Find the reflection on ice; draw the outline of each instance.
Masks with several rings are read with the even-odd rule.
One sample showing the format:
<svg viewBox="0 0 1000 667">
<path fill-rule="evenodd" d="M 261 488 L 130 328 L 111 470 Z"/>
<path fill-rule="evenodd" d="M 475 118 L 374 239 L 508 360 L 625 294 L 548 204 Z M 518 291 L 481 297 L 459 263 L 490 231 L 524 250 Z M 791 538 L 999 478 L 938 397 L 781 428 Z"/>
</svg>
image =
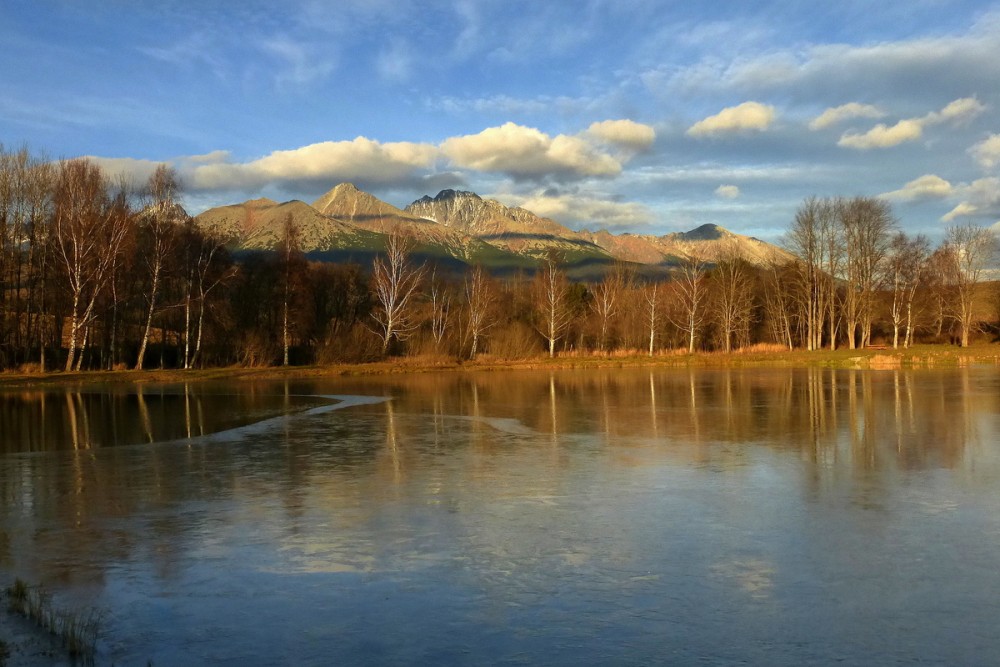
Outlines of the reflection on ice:
<svg viewBox="0 0 1000 667">
<path fill-rule="evenodd" d="M 805 664 L 837 659 L 850 663 L 932 662 L 963 665 L 1000 654 L 995 632 L 1000 541 L 1000 379 L 993 371 L 678 370 L 614 370 L 428 375 L 237 385 L 112 388 L 105 392 L 27 391 L 0 395 L 0 560 L 4 574 L 44 583 L 66 602 L 95 603 L 108 611 L 103 662 L 119 664 L 290 663 L 606 664 L 697 663 Z"/>
</svg>

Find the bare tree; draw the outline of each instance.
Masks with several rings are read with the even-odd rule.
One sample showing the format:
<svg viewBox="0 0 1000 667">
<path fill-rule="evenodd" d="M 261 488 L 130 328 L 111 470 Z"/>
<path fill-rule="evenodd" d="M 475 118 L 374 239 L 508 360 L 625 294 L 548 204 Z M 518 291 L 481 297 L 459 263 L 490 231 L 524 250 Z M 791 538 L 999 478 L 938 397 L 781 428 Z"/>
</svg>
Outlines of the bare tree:
<svg viewBox="0 0 1000 667">
<path fill-rule="evenodd" d="M 901 328 L 904 332 L 903 347 L 909 347 L 912 340 L 914 298 L 921 278 L 925 273 L 924 269 L 929 253 L 929 241 L 922 235 L 912 238 L 908 237 L 904 232 L 899 232 L 891 239 L 887 262 L 888 279 L 892 294 L 890 313 L 893 326 L 893 347 L 898 349 Z"/>
<path fill-rule="evenodd" d="M 946 244 L 951 248 L 955 267 L 953 274 L 955 282 L 955 295 L 954 312 L 960 328 L 960 342 L 962 347 L 968 347 L 970 333 L 975 323 L 975 298 L 977 287 L 982 278 L 983 272 L 993 260 L 996 254 L 997 246 L 996 238 L 990 229 L 977 226 L 970 223 L 949 228 L 946 235 Z"/>
<path fill-rule="evenodd" d="M 931 312 L 931 326 L 935 336 L 939 338 L 943 335 L 944 324 L 950 317 L 951 305 L 954 301 L 954 293 L 957 280 L 957 262 L 955 256 L 955 249 L 945 242 L 933 251 L 927 260 L 921 281 L 926 289 L 926 298 L 929 302 L 929 308 Z"/>
<path fill-rule="evenodd" d="M 99 167 L 89 161 L 81 159 L 61 163 L 56 187 L 53 227 L 56 261 L 60 264 L 68 288 L 70 304 L 70 327 L 69 346 L 65 370 L 72 370 L 77 359 L 77 348 L 81 343 L 82 335 L 93 318 L 95 305 L 108 283 L 124 240 L 131 230 L 132 216 L 125 188 L 121 185 L 112 193 Z"/>
<path fill-rule="evenodd" d="M 884 277 L 884 261 L 888 251 L 890 235 L 895 223 L 890 206 L 885 200 L 867 197 L 857 197 L 845 203 L 841 219 L 845 235 L 846 271 L 845 322 L 849 348 L 864 347 L 870 343 L 872 323 L 875 312 L 875 297 Z"/>
<path fill-rule="evenodd" d="M 767 266 L 763 276 L 764 307 L 773 340 L 791 350 L 794 346 L 792 321 L 796 301 L 794 291 L 794 281 L 789 278 L 798 273 L 798 263 L 781 264 L 772 260 Z"/>
<path fill-rule="evenodd" d="M 431 313 L 431 332 L 436 348 L 440 350 L 450 322 L 450 311 L 452 295 L 437 274 L 435 265 L 431 272 L 429 290 Z"/>
<path fill-rule="evenodd" d="M 805 343 L 808 350 L 818 349 L 821 345 L 823 311 L 822 294 L 822 258 L 823 246 L 820 230 L 823 202 L 812 197 L 805 200 L 797 211 L 790 230 L 785 239 L 785 245 L 797 258 L 796 291 L 800 314 L 800 319 L 804 326 Z"/>
<path fill-rule="evenodd" d="M 467 312 L 467 327 L 471 342 L 470 359 L 475 359 L 480 341 L 496 323 L 496 319 L 494 310 L 497 299 L 496 293 L 488 272 L 481 266 L 477 265 L 465 277 L 465 289 Z"/>
<path fill-rule="evenodd" d="M 218 287 L 224 284 L 235 276 L 236 270 L 228 259 L 222 240 L 213 234 L 204 232 L 197 228 L 193 220 L 189 218 L 185 223 L 184 234 L 184 243 L 187 284 L 184 306 L 185 329 L 184 338 L 184 369 L 190 369 L 196 365 L 201 354 L 205 318 L 209 296 Z M 195 338 L 192 351 L 191 337 Z"/>
<path fill-rule="evenodd" d="M 536 320 L 536 328 L 546 340 L 550 359 L 555 356 L 556 342 L 563 336 L 571 321 L 571 314 L 567 300 L 568 288 L 565 274 L 560 267 L 561 257 L 556 252 L 550 252 L 543 261 L 534 283 Z"/>
<path fill-rule="evenodd" d="M 425 264 L 415 268 L 409 261 L 409 256 L 414 244 L 413 239 L 394 231 L 387 237 L 385 254 L 375 258 L 373 268 L 373 284 L 376 300 L 376 306 L 372 313 L 375 324 L 374 331 L 382 342 L 383 355 L 387 352 L 393 339 L 400 341 L 405 340 L 416 327 L 412 317 L 412 301 L 420 286 L 425 272 Z"/>
<path fill-rule="evenodd" d="M 733 350 L 734 337 L 745 344 L 749 336 L 749 330 L 752 318 L 753 303 L 751 266 L 743 259 L 735 248 L 731 247 L 726 249 L 712 273 L 713 301 L 712 316 L 718 327 L 723 349 L 727 354 Z"/>
<path fill-rule="evenodd" d="M 142 369 L 165 272 L 169 259 L 174 252 L 178 238 L 178 222 L 175 211 L 175 198 L 179 189 L 179 182 L 173 169 L 161 163 L 149 178 L 146 188 L 147 203 L 140 217 L 141 231 L 147 242 L 141 253 L 145 262 L 149 280 L 146 296 L 147 305 L 145 325 L 135 366 L 136 371 Z"/>
<path fill-rule="evenodd" d="M 633 270 L 623 262 L 618 261 L 614 264 L 610 272 L 605 275 L 602 281 L 593 286 L 592 292 L 593 298 L 588 305 L 597 318 L 599 330 L 598 339 L 598 349 L 602 352 L 606 351 L 610 326 L 619 313 L 621 302 L 626 291 L 630 286 L 633 280 Z"/>
<path fill-rule="evenodd" d="M 646 309 L 646 319 L 648 334 L 648 356 L 653 357 L 655 350 L 655 343 L 660 323 L 661 317 L 660 313 L 662 308 L 662 292 L 660 283 L 654 281 L 647 285 L 642 292 L 644 298 Z"/>
<path fill-rule="evenodd" d="M 705 261 L 694 256 L 688 256 L 681 263 L 678 275 L 674 279 L 679 304 L 679 311 L 673 319 L 674 323 L 681 331 L 685 333 L 688 340 L 688 354 L 694 353 L 698 333 L 705 319 L 705 302 L 707 294 L 704 282 L 707 270 L 707 265 Z"/>
<path fill-rule="evenodd" d="M 3 362 L 4 348 L 10 349 L 12 359 L 26 360 L 33 340 L 42 341 L 36 330 L 42 331 L 44 319 L 40 312 L 40 304 L 44 299 L 44 272 L 39 268 L 46 266 L 48 223 L 51 217 L 51 206 L 53 171 L 51 163 L 31 156 L 26 147 L 8 153 L 0 143 L 0 366 Z"/>
</svg>

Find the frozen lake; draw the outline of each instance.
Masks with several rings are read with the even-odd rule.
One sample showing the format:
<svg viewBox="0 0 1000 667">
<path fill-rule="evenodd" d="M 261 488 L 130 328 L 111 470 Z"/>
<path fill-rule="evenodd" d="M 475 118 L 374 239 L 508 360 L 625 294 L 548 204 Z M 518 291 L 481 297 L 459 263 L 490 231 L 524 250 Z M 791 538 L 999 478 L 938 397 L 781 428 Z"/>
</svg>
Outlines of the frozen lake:
<svg viewBox="0 0 1000 667">
<path fill-rule="evenodd" d="M 452 373 L 297 382 L 0 391 L 0 574 L 44 584 L 60 607 L 96 606 L 105 613 L 97 664 L 144 665 L 547 664 L 997 664 L 1000 652 L 1000 374 L 994 369 L 900 371 L 792 370 L 630 370 Z"/>
</svg>

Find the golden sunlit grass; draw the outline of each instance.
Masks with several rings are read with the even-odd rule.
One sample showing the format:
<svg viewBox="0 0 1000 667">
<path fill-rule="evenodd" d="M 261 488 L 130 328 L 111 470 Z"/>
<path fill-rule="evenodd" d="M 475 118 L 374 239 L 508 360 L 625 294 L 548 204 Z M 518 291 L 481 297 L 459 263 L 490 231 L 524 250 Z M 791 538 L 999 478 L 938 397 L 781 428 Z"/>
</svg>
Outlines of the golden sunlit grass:
<svg viewBox="0 0 1000 667">
<path fill-rule="evenodd" d="M 882 348 L 825 350 L 809 351 L 800 349 L 790 350 L 778 345 L 760 344 L 726 353 L 700 351 L 690 355 L 684 348 L 657 351 L 652 357 L 644 350 L 620 350 L 605 354 L 589 352 L 564 352 L 553 358 L 545 356 L 511 360 L 485 354 L 472 361 L 436 354 L 401 357 L 376 362 L 348 364 L 342 363 L 317 366 L 266 367 L 251 368 L 238 366 L 189 370 L 174 369 L 137 371 L 127 370 L 40 373 L 34 368 L 27 372 L 9 371 L 0 375 L 0 385 L 52 383 L 141 382 L 158 383 L 245 379 L 302 379 L 341 376 L 380 375 L 444 371 L 453 372 L 540 369 L 642 367 L 748 368 L 755 367 L 821 367 L 875 369 L 959 367 L 973 365 L 1000 365 L 1000 344 L 978 343 L 966 348 L 929 344 L 903 349 Z"/>
</svg>

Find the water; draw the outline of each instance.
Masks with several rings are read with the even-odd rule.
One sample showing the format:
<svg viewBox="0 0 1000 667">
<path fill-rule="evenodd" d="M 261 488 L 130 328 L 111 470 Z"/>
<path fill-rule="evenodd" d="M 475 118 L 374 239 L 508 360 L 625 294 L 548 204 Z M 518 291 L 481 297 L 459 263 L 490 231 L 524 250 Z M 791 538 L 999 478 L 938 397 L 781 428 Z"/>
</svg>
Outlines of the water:
<svg viewBox="0 0 1000 667">
<path fill-rule="evenodd" d="M 443 374 L 288 383 L 250 383 L 0 392 L 0 573 L 45 584 L 60 607 L 96 606 L 106 614 L 97 663 L 125 665 L 534 664 L 994 664 L 1000 661 L 1000 444 L 1000 374 L 992 368 L 937 371 L 781 370 L 733 371 L 641 370 Z"/>
</svg>

